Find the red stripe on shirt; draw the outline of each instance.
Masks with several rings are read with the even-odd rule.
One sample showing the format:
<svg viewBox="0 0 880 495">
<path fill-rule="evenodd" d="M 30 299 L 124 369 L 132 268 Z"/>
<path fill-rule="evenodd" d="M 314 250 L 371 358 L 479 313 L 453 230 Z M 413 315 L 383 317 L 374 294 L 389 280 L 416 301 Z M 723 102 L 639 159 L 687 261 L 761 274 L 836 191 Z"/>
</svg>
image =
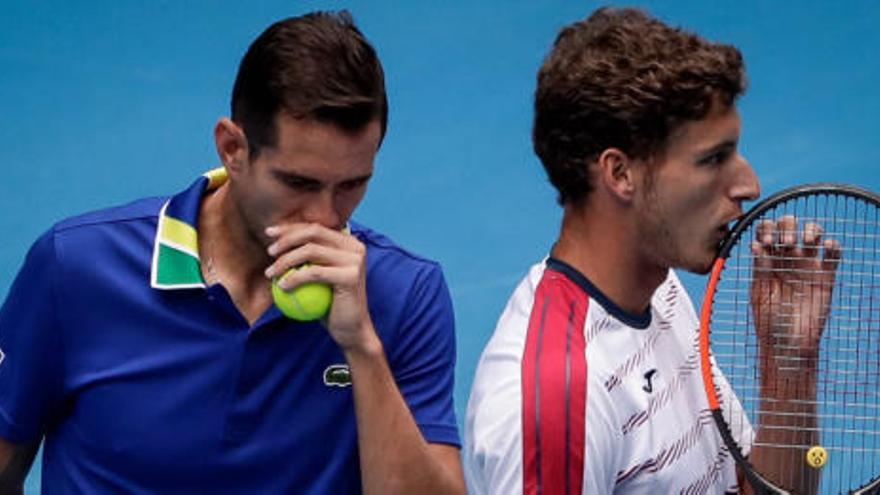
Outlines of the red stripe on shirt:
<svg viewBox="0 0 880 495">
<path fill-rule="evenodd" d="M 583 482 L 584 460 L 586 385 L 587 364 L 585 357 L 584 325 L 588 304 L 587 294 L 561 273 L 547 268 L 537 289 L 530 319 L 522 362 L 523 428 L 523 494 L 530 495 L 580 494 Z"/>
</svg>

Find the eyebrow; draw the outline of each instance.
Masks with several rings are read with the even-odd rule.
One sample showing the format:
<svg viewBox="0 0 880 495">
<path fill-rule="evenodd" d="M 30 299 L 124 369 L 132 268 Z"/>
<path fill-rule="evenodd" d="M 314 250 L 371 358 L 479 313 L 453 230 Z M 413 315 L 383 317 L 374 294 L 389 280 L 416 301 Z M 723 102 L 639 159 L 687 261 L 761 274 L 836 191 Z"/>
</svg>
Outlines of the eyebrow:
<svg viewBox="0 0 880 495">
<path fill-rule="evenodd" d="M 371 173 L 360 176 L 349 179 L 344 180 L 343 183 L 359 182 L 363 182 L 367 181 L 372 177 L 372 173 Z"/>
<path fill-rule="evenodd" d="M 303 185 L 319 185 L 322 183 L 317 179 L 295 173 L 285 172 L 274 168 L 271 173 L 278 179 L 286 183 L 295 183 Z"/>
<path fill-rule="evenodd" d="M 288 183 L 295 183 L 306 186 L 318 186 L 323 185 L 321 181 L 317 179 L 292 172 L 287 172 L 275 169 L 273 169 L 272 174 L 281 181 Z M 372 176 L 372 172 L 364 175 L 344 180 L 342 183 L 350 183 L 367 182 Z"/>
<path fill-rule="evenodd" d="M 697 156 L 701 157 L 705 157 L 720 151 L 727 151 L 732 150 L 737 148 L 738 144 L 738 139 L 728 139 L 705 149 L 698 151 Z"/>
</svg>

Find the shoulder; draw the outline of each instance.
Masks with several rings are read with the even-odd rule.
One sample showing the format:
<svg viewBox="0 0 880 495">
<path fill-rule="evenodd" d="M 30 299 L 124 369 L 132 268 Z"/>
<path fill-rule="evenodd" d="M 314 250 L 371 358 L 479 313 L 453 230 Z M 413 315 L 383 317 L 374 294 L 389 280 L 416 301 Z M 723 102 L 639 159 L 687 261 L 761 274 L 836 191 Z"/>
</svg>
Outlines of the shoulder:
<svg viewBox="0 0 880 495">
<path fill-rule="evenodd" d="M 540 378 L 558 384 L 566 379 L 565 365 L 582 361 L 588 296 L 560 273 L 547 269 L 543 261 L 531 266 L 510 297 L 480 358 L 472 387 L 470 406 L 474 413 L 479 409 L 491 410 L 491 417 L 511 411 L 517 411 L 522 399 L 523 376 L 540 369 Z"/>
<path fill-rule="evenodd" d="M 385 235 L 364 225 L 352 221 L 350 223 L 351 233 L 367 246 L 368 256 L 371 256 L 375 262 L 384 262 L 402 263 L 411 267 L 427 267 L 440 268 L 437 262 L 416 254 L 404 248 Z"/>
<path fill-rule="evenodd" d="M 155 223 L 162 205 L 167 201 L 167 197 L 151 197 L 137 200 L 123 205 L 92 211 L 65 219 L 55 224 L 51 230 L 55 235 L 59 235 L 119 224 L 148 221 Z"/>
<path fill-rule="evenodd" d="M 50 256 L 56 262 L 68 267 L 79 266 L 86 268 L 91 267 L 95 263 L 109 265 L 111 259 L 123 252 L 138 252 L 146 259 L 150 257 L 159 211 L 167 198 L 156 197 L 138 200 L 124 205 L 98 210 L 78 215 L 59 221 L 50 228 L 35 242 L 31 252 L 36 255 Z"/>
<path fill-rule="evenodd" d="M 435 339 L 454 340 L 454 319 L 451 299 L 445 279 L 438 263 L 415 254 L 401 247 L 385 236 L 360 224 L 350 222 L 351 233 L 366 246 L 367 282 L 367 299 L 374 322 L 389 350 L 391 362 L 397 360 L 402 354 L 411 353 L 406 348 L 415 345 L 412 339 L 420 339 L 424 342 L 431 342 Z"/>
<path fill-rule="evenodd" d="M 402 247 L 386 236 L 361 224 L 354 222 L 350 222 L 351 233 L 367 247 L 367 269 L 369 282 L 375 285 L 386 288 L 400 288 L 409 287 L 418 282 L 429 282 L 445 284 L 440 265 L 435 261 L 416 254 Z"/>
<path fill-rule="evenodd" d="M 542 262 L 533 265 L 514 290 L 497 322 L 495 329 L 479 360 L 472 386 L 469 404 L 469 420 L 475 420 L 472 416 L 479 413 L 491 422 L 492 418 L 507 417 L 510 412 L 518 411 L 521 400 L 521 366 L 526 343 L 526 339 L 537 287 L 541 282 L 544 266 Z M 518 421 L 518 415 L 515 414 L 508 419 Z"/>
<path fill-rule="evenodd" d="M 597 472 L 596 459 L 602 459 L 602 465 L 616 466 L 620 439 L 613 427 L 618 424 L 617 413 L 601 381 L 603 375 L 586 362 L 587 330 L 595 316 L 589 314 L 590 296 L 561 272 L 546 269 L 544 261 L 532 266 L 513 293 L 479 362 L 468 404 L 465 425 L 465 456 L 469 471 L 469 481 L 473 486 L 504 487 L 503 493 L 520 491 L 524 477 L 529 477 L 537 464 L 569 467 L 576 472 L 584 470 L 584 464 L 569 463 L 568 451 L 588 453 L 589 474 Z M 585 432 L 589 425 L 588 445 L 584 444 Z M 542 439 L 540 443 L 530 441 L 538 436 Z"/>
</svg>

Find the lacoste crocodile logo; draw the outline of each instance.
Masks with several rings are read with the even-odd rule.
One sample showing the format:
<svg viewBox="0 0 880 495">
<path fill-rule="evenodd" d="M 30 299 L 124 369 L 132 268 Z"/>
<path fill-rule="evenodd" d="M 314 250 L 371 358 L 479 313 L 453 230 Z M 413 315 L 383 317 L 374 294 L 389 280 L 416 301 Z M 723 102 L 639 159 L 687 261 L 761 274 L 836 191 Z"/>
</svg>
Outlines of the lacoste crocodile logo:
<svg viewBox="0 0 880 495">
<path fill-rule="evenodd" d="M 329 387 L 347 387 L 352 385 L 351 376 L 349 368 L 347 364 L 334 364 L 329 366 L 324 370 L 323 377 L 324 384 Z"/>
</svg>

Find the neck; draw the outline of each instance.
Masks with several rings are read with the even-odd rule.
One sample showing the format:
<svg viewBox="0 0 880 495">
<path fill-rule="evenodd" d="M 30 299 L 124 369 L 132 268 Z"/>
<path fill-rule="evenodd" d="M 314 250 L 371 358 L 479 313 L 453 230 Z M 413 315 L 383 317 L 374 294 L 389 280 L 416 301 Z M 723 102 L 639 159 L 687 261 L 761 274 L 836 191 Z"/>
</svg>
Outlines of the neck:
<svg viewBox="0 0 880 495">
<path fill-rule="evenodd" d="M 653 293 L 665 279 L 668 273 L 668 267 L 657 265 L 642 253 L 636 230 L 639 225 L 615 206 L 607 208 L 590 205 L 591 198 L 581 207 L 566 205 L 563 217 L 560 235 L 553 249 L 552 255 L 574 267 L 583 274 L 609 299 L 624 310 L 634 313 L 641 313 L 648 308 Z"/>
<path fill-rule="evenodd" d="M 221 282 L 229 290 L 247 294 L 265 290 L 268 284 L 263 272 L 271 261 L 262 242 L 251 232 L 231 198 L 228 184 L 224 184 L 220 188 L 204 197 L 199 215 L 198 233 L 204 272 L 210 263 L 213 273 L 207 274 L 216 278 L 212 283 Z"/>
</svg>

